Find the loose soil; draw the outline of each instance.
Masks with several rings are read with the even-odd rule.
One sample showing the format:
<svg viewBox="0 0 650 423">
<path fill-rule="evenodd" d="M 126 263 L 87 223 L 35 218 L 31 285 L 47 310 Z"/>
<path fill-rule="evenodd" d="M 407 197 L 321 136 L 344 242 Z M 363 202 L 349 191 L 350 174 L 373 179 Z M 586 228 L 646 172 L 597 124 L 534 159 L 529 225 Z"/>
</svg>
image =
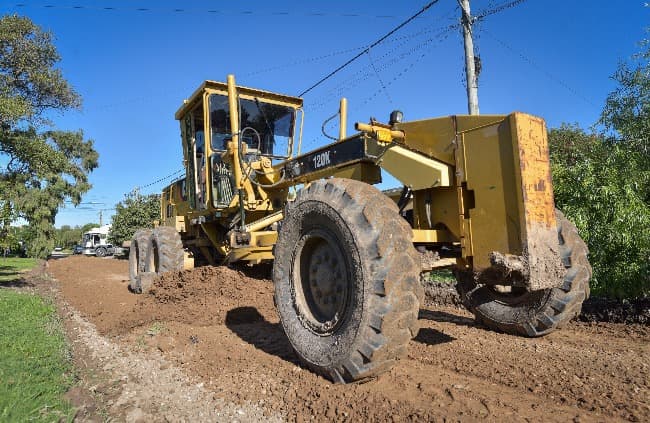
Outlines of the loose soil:
<svg viewBox="0 0 650 423">
<path fill-rule="evenodd" d="M 163 275 L 149 294 L 135 295 L 127 291 L 128 267 L 124 260 L 71 257 L 49 262 L 48 271 L 56 280 L 37 280 L 55 291 L 67 326 L 81 380 L 69 396 L 80 407 L 79 420 L 174 421 L 228 421 L 307 420 L 364 421 L 500 420 L 566 421 L 650 421 L 650 328 L 646 325 L 585 322 L 572 322 L 564 328 L 543 338 L 529 339 L 497 333 L 476 325 L 471 315 L 457 308 L 426 303 L 420 312 L 422 330 L 409 346 L 409 355 L 381 377 L 363 384 L 335 385 L 302 367 L 284 335 L 273 305 L 272 281 L 259 277 L 267 272 L 206 267 Z"/>
</svg>

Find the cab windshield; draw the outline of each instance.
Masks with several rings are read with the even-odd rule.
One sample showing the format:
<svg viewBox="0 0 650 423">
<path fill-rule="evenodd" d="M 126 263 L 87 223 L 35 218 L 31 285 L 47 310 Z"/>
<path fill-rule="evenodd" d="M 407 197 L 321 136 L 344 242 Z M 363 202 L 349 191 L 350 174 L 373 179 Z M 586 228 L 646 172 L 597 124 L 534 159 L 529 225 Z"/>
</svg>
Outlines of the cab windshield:
<svg viewBox="0 0 650 423">
<path fill-rule="evenodd" d="M 249 146 L 249 152 L 282 159 L 290 157 L 295 117 L 295 110 L 291 107 L 267 103 L 255 97 L 255 99 L 240 99 L 240 135 L 242 139 Z M 227 97 L 219 94 L 211 94 L 210 99 L 210 121 L 212 150 L 225 151 L 227 141 L 231 138 L 230 116 Z"/>
</svg>

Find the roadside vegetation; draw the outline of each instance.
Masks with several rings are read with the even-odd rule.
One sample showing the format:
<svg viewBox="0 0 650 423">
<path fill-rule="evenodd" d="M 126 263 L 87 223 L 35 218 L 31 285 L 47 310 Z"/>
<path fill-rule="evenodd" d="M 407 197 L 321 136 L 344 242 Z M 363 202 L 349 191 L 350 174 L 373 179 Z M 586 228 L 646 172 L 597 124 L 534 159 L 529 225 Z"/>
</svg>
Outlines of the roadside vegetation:
<svg viewBox="0 0 650 423">
<path fill-rule="evenodd" d="M 10 258 L 0 260 L 0 314 L 3 320 L 0 331 L 0 421 L 40 421 L 47 422 L 72 420 L 73 409 L 63 396 L 72 383 L 72 366 L 61 327 L 57 320 L 54 306 L 38 296 L 4 288 L 9 285 L 19 285 L 24 271 L 31 269 L 37 262 L 33 259 Z"/>
<path fill-rule="evenodd" d="M 160 195 L 156 194 L 142 195 L 136 190 L 126 195 L 123 201 L 119 202 L 115 207 L 115 214 L 112 218 L 112 222 L 111 229 L 108 236 L 108 240 L 114 245 L 120 246 L 125 241 L 130 241 L 137 230 L 144 228 L 153 228 L 155 220 L 160 219 Z"/>
<path fill-rule="evenodd" d="M 577 227 L 590 250 L 589 258 L 594 271 L 591 283 L 592 295 L 623 299 L 650 297 L 650 41 L 645 39 L 641 44 L 642 50 L 627 63 L 622 63 L 612 78 L 619 85 L 608 97 L 597 126 L 589 130 L 566 124 L 549 132 L 550 151 L 556 204 Z"/>
</svg>

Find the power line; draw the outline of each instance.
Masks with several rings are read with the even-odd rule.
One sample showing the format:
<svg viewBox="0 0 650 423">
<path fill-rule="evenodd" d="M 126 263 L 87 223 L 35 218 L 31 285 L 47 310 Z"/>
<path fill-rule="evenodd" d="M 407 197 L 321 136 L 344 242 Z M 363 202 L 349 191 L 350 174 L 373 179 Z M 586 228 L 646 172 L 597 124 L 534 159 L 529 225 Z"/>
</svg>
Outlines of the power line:
<svg viewBox="0 0 650 423">
<path fill-rule="evenodd" d="M 483 11 L 472 17 L 473 22 L 480 20 L 492 15 L 499 13 L 516 6 L 525 2 L 527 0 L 513 0 L 515 1 L 506 2 L 501 4 L 497 6 Z"/>
<path fill-rule="evenodd" d="M 141 190 L 142 189 L 155 185 L 169 179 L 171 179 L 175 177 L 180 175 L 182 172 L 186 172 L 184 168 L 182 168 L 168 175 L 145 185 L 140 186 L 136 187 Z"/>
<path fill-rule="evenodd" d="M 14 8 L 38 8 L 62 10 L 113 12 L 161 13 L 183 14 L 183 13 L 219 15 L 272 16 L 297 16 L 316 17 L 361 18 L 396 19 L 401 16 L 385 14 L 378 15 L 355 13 L 334 13 L 330 11 L 309 11 L 301 13 L 294 11 L 277 11 L 263 12 L 251 10 L 204 9 L 184 8 L 162 8 L 140 7 L 125 7 L 77 5 L 67 5 L 53 4 L 35 5 L 24 2 L 13 4 Z"/>
<path fill-rule="evenodd" d="M 311 86 L 299 94 L 298 97 L 301 97 L 315 88 L 355 61 L 366 53 L 389 37 L 403 27 L 411 22 L 440 0 L 433 0 L 426 5 L 416 13 L 367 47 L 361 52 L 356 55 Z"/>
<path fill-rule="evenodd" d="M 377 70 L 382 70 L 392 66 L 424 46 L 429 44 L 436 39 L 442 40 L 444 35 L 461 28 L 462 22 L 457 22 L 442 27 L 425 29 L 399 37 L 394 37 L 390 42 L 395 42 L 401 40 L 405 40 L 393 48 L 385 53 L 381 57 L 373 59 L 373 63 L 377 68 Z M 482 21 L 487 17 L 514 7 L 522 3 L 527 0 L 515 0 L 498 5 L 484 10 L 472 17 L 473 22 Z M 378 68 L 376 64 L 386 57 L 392 57 L 392 53 L 399 50 L 411 40 L 421 35 L 435 33 L 433 37 L 429 38 L 412 49 L 407 53 L 401 53 L 397 58 L 393 58 Z M 371 71 L 363 73 L 363 69 L 352 76 L 349 86 L 355 86 L 360 81 L 362 81 L 372 76 L 376 69 L 372 69 Z M 324 96 L 312 103 L 312 110 L 318 109 L 326 104 L 331 97 L 329 96 Z M 453 13 L 459 9 L 458 5 L 451 13 Z M 364 54 L 367 50 L 363 50 L 360 55 Z M 375 92 L 371 97 L 377 97 Z M 343 88 L 338 89 L 339 94 Z M 414 65 L 409 65 L 409 70 Z M 329 91 L 336 91 L 336 87 L 334 89 Z M 401 75 L 407 72 L 400 72 Z M 367 66 L 365 70 L 372 66 Z M 448 13 L 445 17 L 449 16 Z"/>
<path fill-rule="evenodd" d="M 593 106 L 598 107 L 598 105 L 580 93 L 559 77 L 546 70 L 532 59 L 500 39 L 496 37 L 488 31 L 484 29 L 482 31 L 508 51 L 540 72 L 550 80 L 563 87 L 564 88 L 576 97 Z"/>
<path fill-rule="evenodd" d="M 412 54 L 436 40 L 443 41 L 449 33 L 459 28 L 461 24 L 457 22 L 439 27 L 422 30 L 414 33 L 399 37 L 394 37 L 390 42 L 401 41 L 390 49 L 384 52 L 381 56 L 372 58 L 376 68 L 373 70 L 371 64 L 366 66 L 352 75 L 345 81 L 330 89 L 328 93 L 309 103 L 309 110 L 318 110 L 327 104 L 334 96 L 339 96 L 347 90 L 352 89 L 360 83 L 372 77 L 376 69 L 379 72 L 389 68 L 402 61 Z M 408 50 L 404 48 L 418 36 L 431 34 L 434 33 L 434 35 L 420 42 Z M 388 61 L 384 61 L 387 57 Z"/>
</svg>

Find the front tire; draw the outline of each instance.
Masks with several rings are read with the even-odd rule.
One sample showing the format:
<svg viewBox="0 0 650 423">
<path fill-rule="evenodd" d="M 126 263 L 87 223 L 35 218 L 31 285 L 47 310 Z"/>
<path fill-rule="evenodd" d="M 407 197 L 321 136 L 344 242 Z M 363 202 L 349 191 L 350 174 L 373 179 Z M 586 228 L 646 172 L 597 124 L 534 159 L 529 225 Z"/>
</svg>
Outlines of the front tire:
<svg viewBox="0 0 650 423">
<path fill-rule="evenodd" d="M 511 293 L 498 292 L 494 287 L 476 284 L 472 274 L 468 272 L 457 272 L 457 289 L 466 308 L 474 314 L 478 322 L 490 328 L 507 333 L 535 337 L 547 334 L 564 325 L 580 313 L 583 301 L 589 297 L 589 282 L 592 270 L 587 258 L 588 250 L 583 240 L 579 236 L 576 227 L 557 209 L 558 235 L 561 259 L 566 271 L 562 287 L 529 292 L 513 288 Z"/>
<path fill-rule="evenodd" d="M 373 186 L 357 181 L 344 179 L 329 179 L 314 182 L 298 193 L 296 200 L 288 204 L 276 246 L 273 273 L 276 304 L 284 330 L 301 361 L 317 373 L 341 383 L 357 381 L 373 377 L 389 369 L 397 359 L 405 355 L 408 342 L 417 334 L 419 305 L 423 297 L 423 289 L 419 283 L 420 261 L 411 241 L 411 227 L 400 217 L 396 205 Z"/>
<path fill-rule="evenodd" d="M 104 247 L 100 247 L 96 249 L 95 253 L 96 257 L 100 257 L 101 258 L 105 257 L 107 253 L 107 251 Z"/>
</svg>

